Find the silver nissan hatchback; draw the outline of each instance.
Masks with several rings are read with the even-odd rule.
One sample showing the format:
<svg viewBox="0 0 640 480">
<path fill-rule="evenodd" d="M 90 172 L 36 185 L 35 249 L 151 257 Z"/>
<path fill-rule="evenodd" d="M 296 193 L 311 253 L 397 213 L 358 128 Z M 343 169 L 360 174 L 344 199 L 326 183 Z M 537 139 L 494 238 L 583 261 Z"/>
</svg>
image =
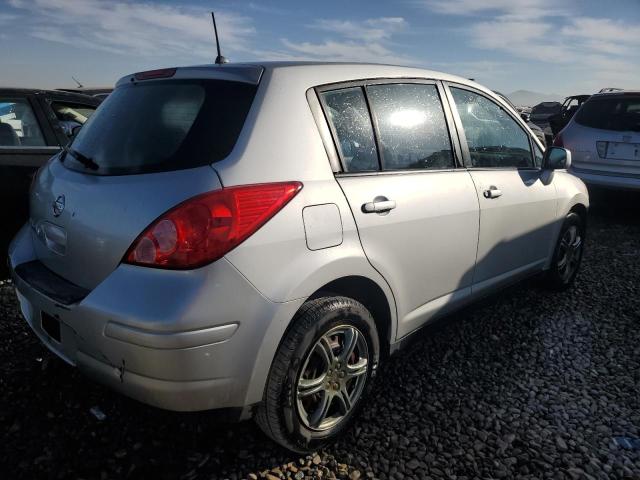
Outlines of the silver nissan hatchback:
<svg viewBox="0 0 640 480">
<path fill-rule="evenodd" d="M 563 148 L 544 149 L 517 113 L 490 90 L 463 78 L 415 68 L 357 64 L 267 63 L 162 69 L 125 76 L 64 152 L 52 158 L 37 174 L 30 193 L 30 219 L 10 246 L 10 264 L 23 316 L 44 344 L 61 358 L 114 389 L 150 405 L 180 411 L 227 409 L 242 418 L 254 417 L 267 435 L 294 452 L 316 449 L 348 427 L 363 402 L 382 361 L 423 325 L 517 280 L 543 272 L 547 286 L 560 290 L 571 286 L 580 265 L 589 197 L 582 181 L 566 172 L 571 154 Z"/>
</svg>

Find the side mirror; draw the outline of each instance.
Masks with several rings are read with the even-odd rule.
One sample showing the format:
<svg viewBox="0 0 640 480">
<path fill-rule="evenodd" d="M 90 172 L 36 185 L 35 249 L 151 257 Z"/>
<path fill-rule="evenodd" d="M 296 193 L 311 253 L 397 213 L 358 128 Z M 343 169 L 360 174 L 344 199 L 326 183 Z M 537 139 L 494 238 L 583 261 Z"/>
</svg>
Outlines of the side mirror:
<svg viewBox="0 0 640 480">
<path fill-rule="evenodd" d="M 524 120 L 525 122 L 529 122 L 530 118 L 530 114 L 526 113 L 521 113 L 520 115 L 523 121 Z"/>
<path fill-rule="evenodd" d="M 550 170 L 568 169 L 571 164 L 571 152 L 565 148 L 550 146 L 545 151 L 543 159 L 543 169 Z"/>
<path fill-rule="evenodd" d="M 82 127 L 82 125 L 77 125 L 73 127 L 71 131 L 71 137 L 72 139 L 75 138 L 81 129 Z"/>
</svg>

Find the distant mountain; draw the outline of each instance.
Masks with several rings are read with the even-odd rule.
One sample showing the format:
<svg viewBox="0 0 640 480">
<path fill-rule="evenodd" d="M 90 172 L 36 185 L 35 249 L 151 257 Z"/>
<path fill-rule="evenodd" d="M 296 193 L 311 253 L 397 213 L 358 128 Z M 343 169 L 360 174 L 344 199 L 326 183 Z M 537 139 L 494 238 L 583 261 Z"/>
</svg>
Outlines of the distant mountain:
<svg viewBox="0 0 640 480">
<path fill-rule="evenodd" d="M 557 101 L 561 102 L 564 100 L 564 96 L 556 94 L 547 94 L 525 90 L 517 90 L 507 95 L 512 102 L 517 106 L 533 106 L 539 103 L 549 101 Z"/>
</svg>

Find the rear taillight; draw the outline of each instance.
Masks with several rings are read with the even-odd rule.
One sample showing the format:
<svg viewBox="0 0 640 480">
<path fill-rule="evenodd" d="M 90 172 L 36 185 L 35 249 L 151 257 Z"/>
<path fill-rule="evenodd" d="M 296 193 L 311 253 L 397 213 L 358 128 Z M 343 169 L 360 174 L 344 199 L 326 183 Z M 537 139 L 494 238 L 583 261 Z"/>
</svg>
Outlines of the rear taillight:
<svg viewBox="0 0 640 480">
<path fill-rule="evenodd" d="M 557 134 L 553 141 L 553 146 L 560 147 L 564 147 L 564 142 L 562 137 L 561 132 Z"/>
<path fill-rule="evenodd" d="M 210 263 L 222 257 L 254 233 L 288 203 L 302 188 L 301 182 L 284 182 L 241 186 L 225 188 L 193 197 L 164 214 L 150 225 L 134 242 L 123 259 L 125 263 L 171 269 L 191 269 Z"/>
<path fill-rule="evenodd" d="M 596 144 L 598 154 L 600 158 L 606 158 L 608 147 L 608 143 L 610 142 L 604 141 L 597 141 Z"/>
</svg>

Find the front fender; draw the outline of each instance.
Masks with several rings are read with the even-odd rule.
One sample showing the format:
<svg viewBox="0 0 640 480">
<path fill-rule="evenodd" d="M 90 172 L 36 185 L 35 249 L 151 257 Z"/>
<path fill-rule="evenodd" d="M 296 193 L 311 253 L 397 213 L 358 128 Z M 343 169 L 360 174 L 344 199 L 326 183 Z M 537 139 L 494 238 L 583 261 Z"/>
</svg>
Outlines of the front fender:
<svg viewBox="0 0 640 480">
<path fill-rule="evenodd" d="M 556 222 L 553 231 L 553 237 L 547 263 L 544 268 L 549 269 L 555 247 L 565 218 L 576 206 L 582 206 L 588 210 L 590 204 L 588 191 L 586 185 L 577 177 L 565 171 L 554 171 L 554 182 L 556 187 L 557 195 Z"/>
</svg>

